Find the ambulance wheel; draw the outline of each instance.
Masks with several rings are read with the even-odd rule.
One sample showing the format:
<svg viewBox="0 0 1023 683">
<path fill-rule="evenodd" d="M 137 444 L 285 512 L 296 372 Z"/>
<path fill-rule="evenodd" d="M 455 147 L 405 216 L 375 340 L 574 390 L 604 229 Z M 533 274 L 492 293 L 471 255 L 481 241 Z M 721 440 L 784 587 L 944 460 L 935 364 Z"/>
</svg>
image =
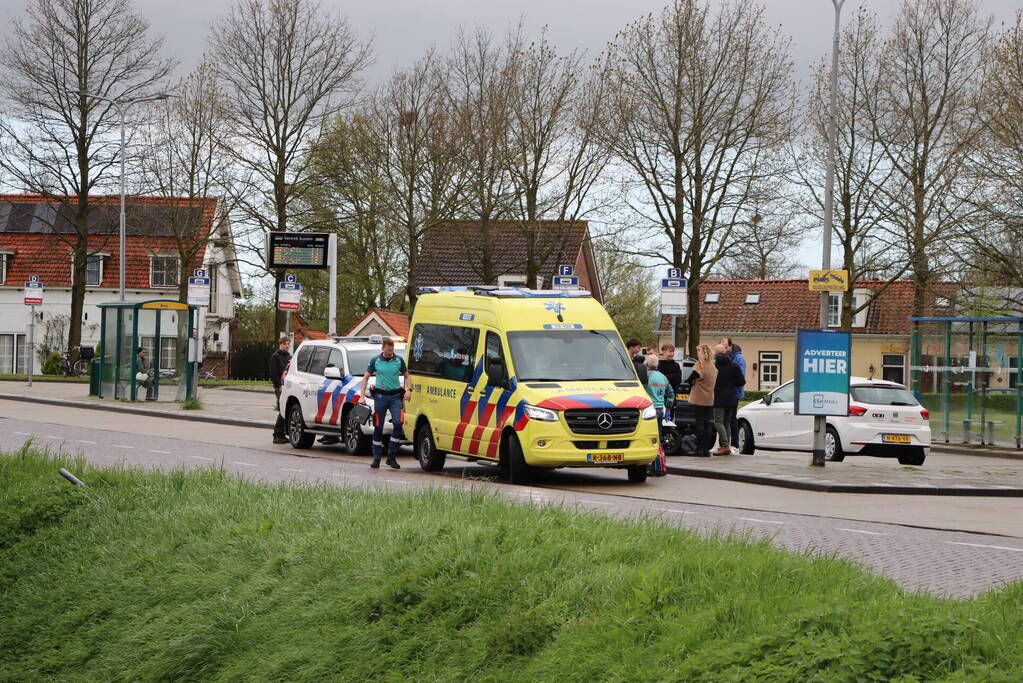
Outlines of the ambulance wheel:
<svg viewBox="0 0 1023 683">
<path fill-rule="evenodd" d="M 444 452 L 438 450 L 430 426 L 428 422 L 425 422 L 415 431 L 414 444 L 416 455 L 421 467 L 425 471 L 439 471 L 444 467 L 446 456 Z"/>
<path fill-rule="evenodd" d="M 292 404 L 288 412 L 287 426 L 289 439 L 293 448 L 304 449 L 312 448 L 315 438 L 315 434 L 305 432 L 304 421 L 302 415 L 301 407 L 297 402 Z"/>
<path fill-rule="evenodd" d="M 628 466 L 628 480 L 632 483 L 644 483 L 647 479 L 647 466 L 643 465 L 636 466 Z"/>
<path fill-rule="evenodd" d="M 343 441 L 349 454 L 370 454 L 371 436 L 363 433 L 361 427 L 354 418 L 349 415 L 345 417 L 343 429 Z"/>
<path fill-rule="evenodd" d="M 516 435 L 510 434 L 507 438 L 506 447 L 503 452 L 500 463 L 502 471 L 508 483 L 517 484 L 523 483 L 527 481 L 532 468 L 526 463 L 521 445 Z"/>
</svg>

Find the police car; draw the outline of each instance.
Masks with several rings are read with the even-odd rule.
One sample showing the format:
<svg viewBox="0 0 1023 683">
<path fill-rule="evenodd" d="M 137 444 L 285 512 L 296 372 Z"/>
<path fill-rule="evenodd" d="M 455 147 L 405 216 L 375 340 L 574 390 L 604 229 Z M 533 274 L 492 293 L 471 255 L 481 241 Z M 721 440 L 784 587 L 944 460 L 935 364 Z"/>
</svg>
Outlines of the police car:
<svg viewBox="0 0 1023 683">
<path fill-rule="evenodd" d="M 289 440 L 294 448 L 310 448 L 317 435 L 338 437 L 351 454 L 369 454 L 373 430 L 370 414 L 373 404 L 371 390 L 363 403 L 371 410 L 355 410 L 363 376 L 371 360 L 381 353 L 382 336 L 373 335 L 366 337 L 339 337 L 327 340 L 307 340 L 302 343 L 284 372 L 282 390 L 278 408 L 286 421 Z M 384 425 L 385 449 L 394 426 L 388 420 Z M 404 356 L 405 345 L 396 341 L 395 352 Z M 375 378 L 371 377 L 368 385 L 370 389 L 375 385 Z"/>
</svg>

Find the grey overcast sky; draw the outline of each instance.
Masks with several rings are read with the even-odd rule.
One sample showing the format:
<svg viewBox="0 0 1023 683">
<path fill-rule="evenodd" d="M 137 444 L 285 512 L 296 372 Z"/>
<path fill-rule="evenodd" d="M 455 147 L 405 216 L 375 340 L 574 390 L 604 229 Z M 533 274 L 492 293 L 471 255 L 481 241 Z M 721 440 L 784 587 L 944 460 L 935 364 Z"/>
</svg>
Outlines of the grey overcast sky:
<svg viewBox="0 0 1023 683">
<path fill-rule="evenodd" d="M 499 35 L 522 17 L 528 30 L 534 34 L 547 25 L 552 41 L 563 49 L 579 48 L 595 56 L 618 29 L 646 13 L 658 11 L 668 3 L 664 0 L 366 0 L 319 0 L 326 9 L 346 15 L 357 33 L 373 41 L 375 64 L 365 76 L 370 84 L 383 80 L 392 70 L 410 65 L 432 44 L 445 49 L 460 27 L 482 25 Z M 209 25 L 230 7 L 230 0 L 134 0 L 154 31 L 164 37 L 166 53 L 179 59 L 183 70 L 190 69 L 203 54 Z M 793 37 L 792 53 L 798 79 L 806 81 L 810 64 L 829 52 L 833 10 L 830 0 L 763 0 L 769 25 Z M 1022 0 L 977 0 L 982 13 L 993 17 L 996 24 L 1011 21 Z M 842 17 L 850 17 L 857 7 L 865 6 L 886 21 L 899 3 L 895 0 L 847 0 Z M 25 13 L 26 0 L 6 0 L 0 10 L 0 34 L 7 36 L 10 19 Z"/>
</svg>

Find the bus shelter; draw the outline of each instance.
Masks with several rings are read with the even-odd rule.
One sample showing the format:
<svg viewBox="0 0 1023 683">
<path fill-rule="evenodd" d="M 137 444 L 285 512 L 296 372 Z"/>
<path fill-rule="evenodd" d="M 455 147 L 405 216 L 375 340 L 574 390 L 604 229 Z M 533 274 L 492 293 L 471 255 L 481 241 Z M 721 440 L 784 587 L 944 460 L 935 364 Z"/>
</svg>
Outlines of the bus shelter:
<svg viewBox="0 0 1023 683">
<path fill-rule="evenodd" d="M 948 443 L 971 443 L 1020 448 L 1023 441 L 1023 395 L 1023 317 L 915 317 L 909 319 L 912 324 L 911 353 L 911 387 L 930 413 L 933 441 Z"/>
<path fill-rule="evenodd" d="M 98 397 L 128 400 L 181 401 L 194 397 L 194 364 L 189 361 L 189 347 L 195 331 L 194 325 L 196 306 L 172 300 L 152 300 L 148 301 L 101 303 L 101 339 L 96 368 L 99 372 Z M 144 358 L 139 353 L 139 349 L 145 349 Z"/>
</svg>

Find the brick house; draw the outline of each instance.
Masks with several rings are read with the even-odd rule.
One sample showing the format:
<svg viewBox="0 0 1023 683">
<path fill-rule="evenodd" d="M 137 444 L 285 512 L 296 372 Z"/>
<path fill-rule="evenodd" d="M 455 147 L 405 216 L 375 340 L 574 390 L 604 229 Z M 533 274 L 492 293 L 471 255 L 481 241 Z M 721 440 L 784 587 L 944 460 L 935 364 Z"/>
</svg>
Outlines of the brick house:
<svg viewBox="0 0 1023 683">
<path fill-rule="evenodd" d="M 242 286 L 229 222 L 219 200 L 212 198 L 200 201 L 146 197 L 129 197 L 126 204 L 126 228 L 125 295 L 127 300 L 178 299 L 179 257 L 171 220 L 196 221 L 195 235 L 202 243 L 186 273 L 199 266 L 205 267 L 212 279 L 210 306 L 206 312 L 204 333 L 208 361 L 226 363 L 236 299 L 242 296 Z M 37 307 L 36 343 L 42 343 L 46 334 L 59 338 L 61 349 L 66 343 L 73 273 L 71 245 L 60 237 L 73 238 L 74 228 L 59 203 L 34 195 L 0 195 L 0 372 L 24 372 L 27 366 L 26 342 L 30 308 L 24 305 L 24 283 L 34 274 L 44 283 L 44 304 Z M 91 213 L 82 336 L 82 346 L 95 346 L 99 341 L 100 311 L 96 304 L 117 300 L 119 287 L 119 196 L 98 196 L 90 198 L 95 208 Z"/>
<path fill-rule="evenodd" d="M 524 286 L 526 282 L 527 247 L 525 233 L 518 227 L 521 223 L 510 219 L 491 222 L 490 252 L 496 282 L 484 283 L 478 265 L 481 254 L 476 221 L 455 221 L 432 228 L 426 237 L 415 271 L 416 286 L 459 286 L 489 284 L 504 286 Z M 603 293 L 586 221 L 575 221 L 565 224 L 554 221 L 540 221 L 540 230 L 548 242 L 544 249 L 544 257 L 538 273 L 538 288 L 550 288 L 560 265 L 573 265 L 582 289 L 589 290 L 598 301 L 603 301 Z"/>
<path fill-rule="evenodd" d="M 367 336 L 376 334 L 407 339 L 409 330 L 409 316 L 403 313 L 381 309 L 371 309 L 344 334 L 344 336 Z"/>
<path fill-rule="evenodd" d="M 795 331 L 800 328 L 818 330 L 820 317 L 820 293 L 809 291 L 807 279 L 792 280 L 711 280 L 700 284 L 701 309 L 700 342 L 713 346 L 725 335 L 740 345 L 747 363 L 747 390 L 767 391 L 794 377 Z M 879 294 L 867 307 L 854 316 L 852 324 L 852 371 L 854 375 L 876 377 L 904 383 L 909 380 L 911 325 L 907 319 L 912 315 L 913 282 L 897 280 Z M 928 298 L 926 316 L 950 316 L 954 314 L 961 287 L 951 283 L 936 283 Z M 854 287 L 854 308 L 867 299 L 870 292 L 883 289 L 886 282 L 860 281 Z M 829 327 L 840 326 L 841 294 L 830 294 Z M 672 338 L 671 317 L 663 316 L 656 332 L 658 345 Z"/>
</svg>

